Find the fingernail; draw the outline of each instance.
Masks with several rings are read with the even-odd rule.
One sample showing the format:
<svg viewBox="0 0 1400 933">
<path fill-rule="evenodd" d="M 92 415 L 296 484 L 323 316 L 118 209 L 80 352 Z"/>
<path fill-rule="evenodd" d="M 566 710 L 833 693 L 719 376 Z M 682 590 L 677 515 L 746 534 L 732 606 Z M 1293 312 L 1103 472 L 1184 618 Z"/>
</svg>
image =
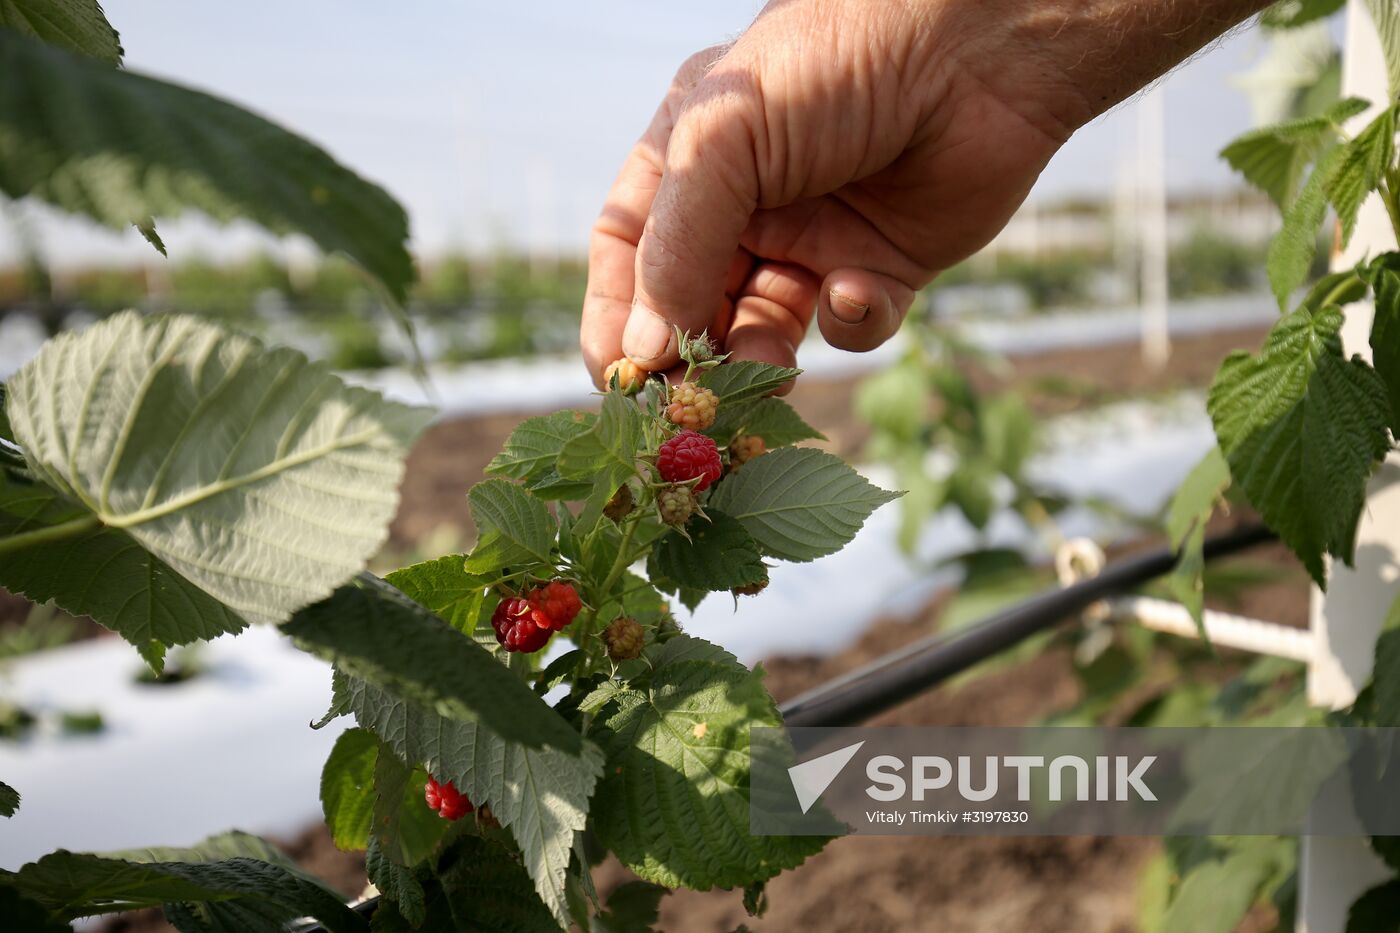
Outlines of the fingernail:
<svg viewBox="0 0 1400 933">
<path fill-rule="evenodd" d="M 833 289 L 829 293 L 831 311 L 834 317 L 847 324 L 860 324 L 866 317 L 870 309 L 868 304 L 861 303 Z"/>
<path fill-rule="evenodd" d="M 668 353 L 673 339 L 673 328 L 670 323 L 649 309 L 639 304 L 634 304 L 623 334 L 623 348 L 625 355 L 640 364 L 651 362 Z"/>
</svg>

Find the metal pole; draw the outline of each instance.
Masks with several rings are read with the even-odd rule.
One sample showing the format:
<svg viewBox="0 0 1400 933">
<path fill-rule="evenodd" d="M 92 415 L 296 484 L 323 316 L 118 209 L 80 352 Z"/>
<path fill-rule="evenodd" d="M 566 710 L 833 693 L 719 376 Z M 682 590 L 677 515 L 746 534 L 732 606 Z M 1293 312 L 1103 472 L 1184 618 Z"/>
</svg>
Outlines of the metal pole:
<svg viewBox="0 0 1400 933">
<path fill-rule="evenodd" d="M 1171 349 L 1168 315 L 1168 213 L 1165 171 L 1165 127 L 1164 88 L 1160 82 L 1137 101 L 1138 119 L 1138 218 L 1140 239 L 1141 323 L 1141 351 L 1144 362 L 1152 371 L 1161 370 L 1169 360 Z"/>
</svg>

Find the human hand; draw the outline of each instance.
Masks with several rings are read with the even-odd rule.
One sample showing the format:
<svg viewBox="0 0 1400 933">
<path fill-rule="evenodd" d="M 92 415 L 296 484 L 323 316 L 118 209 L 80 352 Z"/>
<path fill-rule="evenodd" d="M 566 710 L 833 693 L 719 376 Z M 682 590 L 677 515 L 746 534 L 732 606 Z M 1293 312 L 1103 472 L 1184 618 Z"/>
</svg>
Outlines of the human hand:
<svg viewBox="0 0 1400 933">
<path fill-rule="evenodd" d="M 674 332 L 706 330 L 735 356 L 789 366 L 814 312 L 825 340 L 845 350 L 872 350 L 896 332 L 916 293 L 944 269 L 982 248 L 1007 223 L 1048 161 L 1072 132 L 1261 6 L 1260 0 L 773 0 L 732 47 L 706 50 L 684 63 L 647 131 L 628 156 L 593 230 L 580 345 L 596 382 L 609 363 L 625 354 L 646 370 L 665 370 L 679 361 Z"/>
</svg>

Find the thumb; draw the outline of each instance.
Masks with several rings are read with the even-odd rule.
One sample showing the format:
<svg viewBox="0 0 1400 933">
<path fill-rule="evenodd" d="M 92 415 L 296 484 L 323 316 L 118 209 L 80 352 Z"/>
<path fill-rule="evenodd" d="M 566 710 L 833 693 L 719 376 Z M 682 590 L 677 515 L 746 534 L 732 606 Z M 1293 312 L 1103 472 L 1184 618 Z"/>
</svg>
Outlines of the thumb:
<svg viewBox="0 0 1400 933">
<path fill-rule="evenodd" d="M 712 74 L 699 83 L 687 102 L 668 140 L 663 174 L 637 249 L 634 300 L 621 340 L 626 356 L 648 370 L 666 369 L 679 361 L 674 328 L 695 333 L 709 326 L 723 305 L 726 275 L 757 202 L 759 188 L 754 148 L 755 96 L 751 80 L 736 73 Z"/>
</svg>

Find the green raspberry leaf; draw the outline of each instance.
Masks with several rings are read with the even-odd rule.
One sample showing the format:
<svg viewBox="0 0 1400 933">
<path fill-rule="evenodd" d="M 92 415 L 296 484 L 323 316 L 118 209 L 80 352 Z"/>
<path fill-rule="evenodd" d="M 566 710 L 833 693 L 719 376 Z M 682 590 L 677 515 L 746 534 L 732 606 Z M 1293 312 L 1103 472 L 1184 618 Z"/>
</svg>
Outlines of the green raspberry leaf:
<svg viewBox="0 0 1400 933">
<path fill-rule="evenodd" d="M 1390 727 L 1400 725 L 1400 598 L 1397 598 L 1392 604 L 1375 647 L 1375 658 L 1372 679 L 1374 694 L 1374 716 L 1376 725 Z"/>
<path fill-rule="evenodd" d="M 491 653 L 385 583 L 365 574 L 356 585 L 343 587 L 326 600 L 298 613 L 282 630 L 319 655 L 332 661 L 340 670 L 439 710 L 446 716 L 481 722 L 501 734 L 533 747 L 548 745 L 578 755 L 583 745 L 577 732 L 503 665 Z"/>
<path fill-rule="evenodd" d="M 645 687 L 620 687 L 610 692 L 593 726 L 607 756 L 608 768 L 594 800 L 594 823 L 600 840 L 642 879 L 670 887 L 683 886 L 697 889 L 740 886 L 769 878 L 820 850 L 826 840 L 819 837 L 754 836 L 749 833 L 749 733 L 754 725 L 780 725 L 781 719 L 757 672 L 751 672 L 723 649 L 691 636 L 679 635 L 646 652 L 654 672 Z"/>
<path fill-rule="evenodd" d="M 1391 414 L 1390 426 L 1393 436 L 1400 438 L 1400 269 L 1396 265 L 1400 255 L 1388 254 L 1373 265 L 1370 276 L 1375 290 L 1374 316 L 1370 338 L 1374 367 L 1385 383 L 1390 400 Z"/>
<path fill-rule="evenodd" d="M 74 853 L 60 849 L 6 877 L 6 883 L 22 896 L 47 908 L 53 918 L 68 920 L 103 912 L 114 902 L 127 909 L 193 901 L 199 913 L 240 904 L 258 905 L 260 916 L 286 922 L 306 914 L 315 917 L 330 931 L 353 933 L 366 930 L 365 921 L 346 906 L 338 895 L 302 873 L 257 857 L 241 856 L 204 861 L 137 861 L 133 859 Z M 181 850 L 182 857 L 194 854 Z"/>
<path fill-rule="evenodd" d="M 478 837 L 467 836 L 456 843 L 444 856 L 437 870 L 438 880 L 451 911 L 451 924 L 444 926 L 428 924 L 427 929 L 463 931 L 467 933 L 496 933 L 501 930 L 516 933 L 557 933 L 558 925 L 549 912 L 532 893 L 530 877 L 521 867 L 517 858 L 499 843 Z"/>
<path fill-rule="evenodd" d="M 720 406 L 715 424 L 704 432 L 716 440 L 723 448 L 740 435 L 760 436 L 769 450 L 795 444 L 808 439 L 825 440 L 825 436 L 807 424 L 789 404 L 779 398 L 769 397 Z"/>
<path fill-rule="evenodd" d="M 10 473 L 0 494 L 0 533 L 10 536 L 67 523 L 83 531 L 33 544 L 0 560 L 0 583 L 40 601 L 51 599 L 73 614 L 87 614 L 120 633 L 157 664 L 163 648 L 240 629 L 245 622 L 280 622 L 353 576 L 380 547 L 398 503 L 397 489 L 407 448 L 430 414 L 351 386 L 294 350 L 274 349 L 189 315 L 150 317 L 124 311 L 89 328 L 53 338 L 7 385 L 6 412 L 34 482 L 26 486 Z M 210 541 L 219 541 L 219 560 L 210 560 Z"/>
<path fill-rule="evenodd" d="M 1288 874 L 1295 864 L 1296 844 L 1291 840 L 1266 837 L 1246 837 L 1232 847 L 1218 850 L 1185 871 L 1160 928 L 1166 933 L 1229 933 L 1237 928 L 1247 913 L 1269 886 Z"/>
<path fill-rule="evenodd" d="M 498 475 L 520 480 L 536 481 L 554 469 L 561 450 L 570 440 L 588 431 L 596 421 L 596 416 L 591 413 L 575 411 L 562 411 L 543 416 L 528 418 L 515 428 L 502 450 L 488 465 L 485 471 L 488 475 Z"/>
<path fill-rule="evenodd" d="M 320 795 L 326 824 L 337 847 L 344 850 L 364 850 L 368 844 L 375 801 L 373 786 L 374 763 L 378 753 L 379 740 L 373 733 L 362 729 L 349 729 L 339 736 L 321 772 Z"/>
<path fill-rule="evenodd" d="M 0 816 L 8 818 L 13 816 L 19 807 L 21 799 L 20 793 L 14 788 L 4 782 L 0 782 Z"/>
<path fill-rule="evenodd" d="M 563 926 L 568 923 L 565 901 L 565 878 L 576 834 L 583 830 L 594 786 L 602 769 L 602 756 L 594 745 L 584 742 L 578 756 L 508 741 L 482 724 L 442 716 L 431 707 L 400 698 L 353 676 L 345 678 L 347 705 L 361 726 L 375 732 L 401 761 L 419 762 L 439 780 L 450 780 L 477 805 L 489 804 L 494 815 L 516 839 L 537 892 Z M 532 693 L 533 702 L 543 705 Z"/>
<path fill-rule="evenodd" d="M 1371 14 L 1381 45 L 1387 68 L 1389 91 L 1389 98 L 1393 100 L 1400 96 L 1400 7 L 1392 0 L 1366 0 L 1367 6 Z"/>
<path fill-rule="evenodd" d="M 744 465 L 742 469 L 721 481 L 711 494 L 708 506 L 736 518 L 767 555 L 793 561 L 808 561 L 834 552 L 848 544 L 873 510 L 902 494 L 876 488 L 838 457 L 812 448 L 784 448 L 764 455 Z"/>
<path fill-rule="evenodd" d="M 1274 293 L 1281 309 L 1286 309 L 1290 296 L 1304 283 L 1316 252 L 1318 231 L 1327 210 L 1327 190 L 1341 163 L 1341 150 L 1334 148 L 1321 157 L 1308 180 L 1284 214 L 1282 228 L 1270 243 L 1266 264 L 1268 276 Z"/>
<path fill-rule="evenodd" d="M 1286 211 L 1298 195 L 1307 166 L 1340 138 L 1340 128 L 1344 122 L 1367 108 L 1367 102 L 1358 98 L 1348 98 L 1333 105 L 1324 113 L 1253 130 L 1235 139 L 1221 151 L 1220 156 L 1251 183 L 1270 196 L 1280 209 Z"/>
<path fill-rule="evenodd" d="M 466 573 L 463 555 L 449 555 L 433 560 L 425 561 L 396 570 L 386 575 L 385 581 L 465 634 L 472 635 L 495 607 L 497 599 L 487 588 L 494 578 L 488 575 Z"/>
<path fill-rule="evenodd" d="M 642 443 L 642 416 L 636 405 L 621 393 L 609 393 L 604 396 L 599 415 L 588 429 L 564 442 L 557 459 L 557 468 L 561 477 L 568 479 L 587 479 L 599 471 L 625 471 L 629 474 L 633 471 L 635 456 Z"/>
<path fill-rule="evenodd" d="M 378 838 L 370 837 L 366 854 L 366 872 L 368 879 L 386 900 L 391 902 L 397 910 L 412 927 L 420 927 L 428 917 L 424 888 L 411 869 L 386 856 Z"/>
<path fill-rule="evenodd" d="M 601 518 L 603 508 L 618 488 L 636 473 L 636 457 L 643 444 L 643 419 L 638 406 L 618 391 L 605 394 L 597 421 L 587 431 L 565 442 L 557 461 L 558 474 L 566 480 L 586 480 L 592 485 L 587 500 L 575 523 L 575 534 L 585 536 L 591 532 Z"/>
<path fill-rule="evenodd" d="M 1359 208 L 1366 197 L 1375 191 L 1394 159 L 1396 127 L 1395 107 L 1388 107 L 1354 138 L 1341 147 L 1337 170 L 1326 181 L 1326 193 L 1336 211 L 1342 226 L 1342 241 L 1344 245 L 1350 241 Z"/>
<path fill-rule="evenodd" d="M 699 516 L 688 525 L 689 540 L 678 532 L 665 535 L 654 544 L 648 563 L 648 577 L 659 587 L 673 593 L 681 587 L 717 591 L 765 582 L 768 576 L 757 546 L 739 521 L 720 511 L 712 509 L 706 512 L 709 521 Z"/>
<path fill-rule="evenodd" d="M 121 65 L 123 53 L 118 34 L 106 18 L 100 4 L 94 0 L 0 0 L 0 27 L 38 39 L 66 50 L 88 56 L 111 66 Z"/>
<path fill-rule="evenodd" d="M 589 933 L 653 933 L 654 925 L 659 921 L 659 908 L 661 899 L 670 892 L 666 887 L 641 881 L 631 881 L 619 886 L 608 896 L 606 910 L 591 918 Z"/>
<path fill-rule="evenodd" d="M 397 306 L 403 305 L 416 272 L 407 248 L 408 222 L 402 207 L 383 189 L 357 176 L 319 147 L 265 119 L 214 96 L 103 64 L 6 29 L 0 31 L 0 70 L 7 78 L 0 86 L 0 190 L 11 198 L 34 197 L 121 231 L 134 224 L 152 240 L 152 218 L 173 217 L 195 210 L 217 221 L 249 220 L 276 234 L 304 234 L 327 253 L 343 253 L 378 280 Z"/>
<path fill-rule="evenodd" d="M 503 479 L 490 479 L 473 486 L 468 495 L 474 520 L 479 533 L 479 541 L 464 565 L 468 573 L 489 573 L 507 566 L 549 563 L 559 527 L 543 502 L 513 483 Z"/>
<path fill-rule="evenodd" d="M 400 865 L 411 867 L 428 858 L 439 846 L 452 824 L 427 807 L 425 797 L 427 774 L 402 761 L 385 743 L 380 742 L 373 766 L 374 801 L 372 838 L 377 842 L 380 853 Z"/>
<path fill-rule="evenodd" d="M 1204 598 L 1204 561 L 1203 550 L 1206 525 L 1231 481 L 1229 466 L 1219 448 L 1214 446 L 1184 480 L 1174 496 L 1168 510 L 1166 528 L 1172 548 L 1179 554 L 1178 563 L 1169 580 L 1173 595 L 1188 608 L 1202 638 L 1206 638 L 1203 622 Z"/>
<path fill-rule="evenodd" d="M 5 884 L 0 884 L 0 915 L 5 918 L 11 929 L 25 931 L 25 933 L 72 933 L 72 926 L 67 923 L 52 919 L 46 909 L 37 902 L 22 896 L 13 888 Z"/>
<path fill-rule="evenodd" d="M 993 516 L 997 503 L 991 481 L 996 472 L 988 466 L 974 458 L 963 460 L 947 479 L 946 498 L 949 503 L 957 506 L 969 524 L 980 531 L 985 528 Z"/>
<path fill-rule="evenodd" d="M 723 412 L 726 405 L 767 395 L 798 376 L 802 370 L 753 361 L 744 360 L 724 364 L 704 372 L 696 380 L 699 386 L 711 389 L 720 400 L 719 412 Z"/>
<path fill-rule="evenodd" d="M 1320 587 L 1327 583 L 1323 555 L 1329 553 L 1351 564 L 1367 480 L 1390 446 L 1387 426 L 1390 410 L 1384 382 L 1374 369 L 1358 359 L 1344 358 L 1339 333 L 1343 315 L 1331 306 L 1318 312 L 1296 311 L 1282 318 L 1274 327 L 1259 355 L 1237 352 L 1224 360 L 1209 394 L 1208 407 L 1232 476 L 1268 523 L 1298 555 Z"/>
</svg>

